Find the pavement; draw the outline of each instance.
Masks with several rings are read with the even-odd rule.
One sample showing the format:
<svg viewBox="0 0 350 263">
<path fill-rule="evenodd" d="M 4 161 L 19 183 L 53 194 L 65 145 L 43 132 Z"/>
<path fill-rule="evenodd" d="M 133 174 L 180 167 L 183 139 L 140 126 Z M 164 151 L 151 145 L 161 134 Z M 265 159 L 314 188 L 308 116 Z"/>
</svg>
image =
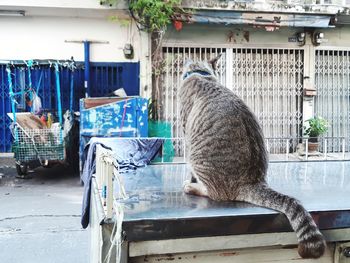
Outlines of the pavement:
<svg viewBox="0 0 350 263">
<path fill-rule="evenodd" d="M 64 263 L 85 263 L 89 262 L 89 231 L 81 228 L 80 217 L 83 188 L 80 183 L 78 174 L 62 166 L 57 166 L 50 168 L 37 168 L 31 174 L 33 179 L 17 179 L 15 165 L 13 158 L 0 158 L 0 263 L 14 263 L 18 262 L 25 263 Z"/>
</svg>

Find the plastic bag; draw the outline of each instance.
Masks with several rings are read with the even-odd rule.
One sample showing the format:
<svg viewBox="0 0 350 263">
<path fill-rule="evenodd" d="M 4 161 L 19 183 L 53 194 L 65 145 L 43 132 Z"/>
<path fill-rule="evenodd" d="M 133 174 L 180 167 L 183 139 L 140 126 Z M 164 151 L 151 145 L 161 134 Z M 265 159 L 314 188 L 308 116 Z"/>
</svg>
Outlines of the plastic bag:
<svg viewBox="0 0 350 263">
<path fill-rule="evenodd" d="M 33 91 L 32 106 L 32 112 L 37 115 L 40 114 L 42 107 L 42 103 L 40 97 L 35 93 L 37 92 Z"/>
</svg>

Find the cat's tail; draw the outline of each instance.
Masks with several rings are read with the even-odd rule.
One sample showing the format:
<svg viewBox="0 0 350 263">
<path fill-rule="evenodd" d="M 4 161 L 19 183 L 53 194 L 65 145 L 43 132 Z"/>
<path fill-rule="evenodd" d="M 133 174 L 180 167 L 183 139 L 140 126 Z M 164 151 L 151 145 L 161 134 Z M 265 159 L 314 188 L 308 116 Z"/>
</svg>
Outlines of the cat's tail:
<svg viewBox="0 0 350 263">
<path fill-rule="evenodd" d="M 293 229 L 296 233 L 299 242 L 298 251 L 299 255 L 304 258 L 318 258 L 322 256 L 326 248 L 326 243 L 324 238 L 311 216 L 305 209 L 298 200 L 275 191 L 268 187 L 267 183 L 261 183 L 259 184 L 243 186 L 240 191 L 237 197 L 237 200 L 244 201 L 257 205 L 273 209 L 284 213 L 287 217 Z"/>
</svg>

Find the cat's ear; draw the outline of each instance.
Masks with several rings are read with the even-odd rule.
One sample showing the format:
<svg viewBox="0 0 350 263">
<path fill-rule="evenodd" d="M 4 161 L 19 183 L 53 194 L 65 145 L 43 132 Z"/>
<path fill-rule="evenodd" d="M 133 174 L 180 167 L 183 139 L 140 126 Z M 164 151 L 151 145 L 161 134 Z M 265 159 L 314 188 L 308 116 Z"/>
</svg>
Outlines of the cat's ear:
<svg viewBox="0 0 350 263">
<path fill-rule="evenodd" d="M 184 65 L 187 66 L 193 63 L 193 60 L 189 58 L 186 58 L 185 61 Z"/>
<path fill-rule="evenodd" d="M 218 56 L 208 61 L 209 63 L 212 67 L 214 71 L 217 69 L 217 63 L 220 58 L 221 58 L 222 54 L 221 52 Z"/>
<path fill-rule="evenodd" d="M 187 58 L 186 58 L 183 65 L 183 72 L 186 72 L 191 70 L 191 66 L 193 63 L 193 61 L 191 59 Z"/>
</svg>

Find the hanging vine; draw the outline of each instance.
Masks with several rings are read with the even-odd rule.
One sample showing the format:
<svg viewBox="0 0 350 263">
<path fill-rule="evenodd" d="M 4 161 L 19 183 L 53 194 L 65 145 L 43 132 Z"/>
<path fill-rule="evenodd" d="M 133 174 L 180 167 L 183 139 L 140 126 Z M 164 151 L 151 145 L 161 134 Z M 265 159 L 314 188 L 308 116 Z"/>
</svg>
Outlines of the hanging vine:
<svg viewBox="0 0 350 263">
<path fill-rule="evenodd" d="M 166 27 L 170 24 L 176 13 L 183 12 L 180 8 L 181 0 L 154 0 L 152 1 L 148 0 L 131 0 L 129 5 L 131 14 L 134 19 L 141 27 L 141 29 L 145 30 L 151 33 L 151 38 L 152 42 L 151 47 L 152 75 L 152 101 L 150 105 L 150 109 L 153 114 L 149 116 L 153 120 L 160 120 L 162 117 L 163 108 L 162 79 L 165 66 L 165 62 L 162 55 L 162 42 Z"/>
<path fill-rule="evenodd" d="M 170 22 L 171 24 L 171 19 L 177 10 L 179 10 L 179 6 L 182 0 L 152 0 L 154 1 L 146 0 L 130 0 L 129 5 L 130 10 L 135 20 L 144 27 L 147 31 L 152 32 L 159 31 L 163 31 Z"/>
<path fill-rule="evenodd" d="M 152 42 L 151 47 L 152 78 L 152 97 L 150 107 L 152 114 L 150 118 L 154 120 L 161 120 L 163 109 L 162 89 L 161 85 L 165 62 L 162 55 L 162 41 L 166 28 L 178 14 L 184 13 L 184 10 L 180 6 L 182 0 L 128 0 L 129 10 L 131 15 L 136 22 L 139 29 L 150 33 Z M 100 3 L 104 5 L 108 5 L 112 6 L 116 5 L 119 0 L 101 0 Z"/>
</svg>

